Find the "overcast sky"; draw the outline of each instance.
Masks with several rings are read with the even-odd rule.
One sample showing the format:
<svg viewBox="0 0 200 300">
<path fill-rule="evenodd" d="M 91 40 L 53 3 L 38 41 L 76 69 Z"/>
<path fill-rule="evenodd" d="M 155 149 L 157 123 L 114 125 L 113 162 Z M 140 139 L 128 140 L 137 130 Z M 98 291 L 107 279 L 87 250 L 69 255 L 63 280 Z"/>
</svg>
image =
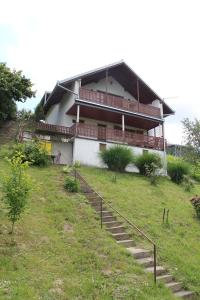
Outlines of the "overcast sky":
<svg viewBox="0 0 200 300">
<path fill-rule="evenodd" d="M 166 136 L 169 142 L 182 143 L 182 130 L 181 121 L 184 117 L 195 118 L 200 118 L 200 93 L 199 89 L 200 71 L 200 0 L 137 0 L 100 0 L 79 0 L 71 1 L 65 0 L 47 1 L 43 0 L 16 1 L 0 0 L 1 13 L 0 22 L 0 61 L 7 62 L 9 67 L 23 70 L 24 74 L 30 78 L 35 85 L 34 87 L 37 91 L 37 97 L 26 102 L 19 108 L 33 109 L 40 99 L 45 90 L 51 90 L 57 81 L 73 75 L 123 59 L 145 81 L 163 98 L 168 98 L 165 100 L 176 112 L 175 116 L 166 118 Z"/>
</svg>

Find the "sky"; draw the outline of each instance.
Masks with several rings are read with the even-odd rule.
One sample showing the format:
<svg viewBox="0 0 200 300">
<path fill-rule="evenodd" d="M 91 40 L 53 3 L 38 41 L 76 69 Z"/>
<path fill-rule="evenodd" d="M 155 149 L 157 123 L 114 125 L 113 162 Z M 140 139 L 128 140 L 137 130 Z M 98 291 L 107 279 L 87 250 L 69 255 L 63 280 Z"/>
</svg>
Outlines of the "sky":
<svg viewBox="0 0 200 300">
<path fill-rule="evenodd" d="M 16 1 L 6 0 L 0 0 L 1 13 L 0 22 L 0 62 L 6 62 L 11 69 L 22 70 L 24 75 L 31 79 L 37 92 L 36 97 L 19 106 L 19 108 L 33 109 L 40 100 L 45 90 L 52 90 L 57 81 L 122 59 L 176 111 L 175 115 L 166 118 L 166 137 L 169 143 L 183 143 L 183 133 L 181 121 L 187 116 L 191 119 L 200 118 L 200 94 L 199 90 L 200 54 L 200 20 L 199 16 L 200 6 L 200 0 L 100 0 L 76 0 L 72 1 L 66 0 L 47 1 L 43 0 L 20 0 Z"/>
</svg>

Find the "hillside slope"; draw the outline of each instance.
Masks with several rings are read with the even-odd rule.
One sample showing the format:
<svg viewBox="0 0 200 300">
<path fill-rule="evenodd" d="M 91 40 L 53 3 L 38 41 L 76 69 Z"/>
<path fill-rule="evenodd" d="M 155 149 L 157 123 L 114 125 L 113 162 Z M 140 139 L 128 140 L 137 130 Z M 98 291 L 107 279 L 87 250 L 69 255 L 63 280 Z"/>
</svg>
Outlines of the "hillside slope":
<svg viewBox="0 0 200 300">
<path fill-rule="evenodd" d="M 147 276 L 140 267 L 135 264 L 133 258 L 127 254 L 123 248 L 118 246 L 105 230 L 100 229 L 99 219 L 95 215 L 92 209 L 87 203 L 83 195 L 79 194 L 72 195 L 65 192 L 63 188 L 64 177 L 59 167 L 53 166 L 46 168 L 30 168 L 28 172 L 31 177 L 33 187 L 27 210 L 16 226 L 16 231 L 13 239 L 9 234 L 10 226 L 6 217 L 6 210 L 0 201 L 0 299 L 25 300 L 40 300 L 95 299 L 133 299 L 146 300 L 161 299 L 165 300 L 174 299 L 170 292 L 162 286 L 158 288 L 154 286 L 151 276 Z M 0 187 L 4 176 L 9 170 L 7 162 L 0 159 Z M 95 170 L 94 177 L 98 175 Z"/>
<path fill-rule="evenodd" d="M 148 180 L 140 175 L 128 174 L 124 174 L 118 175 L 117 183 L 112 182 L 113 173 L 109 171 L 92 168 L 82 167 L 81 173 L 94 189 L 102 195 L 104 199 L 111 202 L 114 208 L 118 210 L 131 221 L 135 223 L 157 243 L 158 247 L 158 251 L 159 261 L 168 268 L 171 274 L 174 274 L 177 280 L 183 282 L 185 287 L 196 292 L 200 295 L 200 271 L 199 273 L 200 257 L 199 253 L 200 245 L 200 224 L 191 205 L 189 200 L 191 196 L 200 193 L 200 186 L 196 185 L 194 190 L 191 193 L 185 192 L 182 186 L 178 186 L 167 179 L 162 178 L 158 186 L 151 186 Z M 162 224 L 163 208 L 169 209 L 169 224 Z M 139 244 L 144 245 L 143 241 L 137 237 L 135 237 Z"/>
</svg>

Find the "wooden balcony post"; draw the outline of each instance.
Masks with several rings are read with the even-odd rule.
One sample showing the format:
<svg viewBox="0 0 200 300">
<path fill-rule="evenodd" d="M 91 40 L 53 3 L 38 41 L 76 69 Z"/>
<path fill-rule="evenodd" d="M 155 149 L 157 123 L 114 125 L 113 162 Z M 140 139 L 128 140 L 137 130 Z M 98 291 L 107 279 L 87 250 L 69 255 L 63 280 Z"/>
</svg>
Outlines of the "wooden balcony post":
<svg viewBox="0 0 200 300">
<path fill-rule="evenodd" d="M 137 77 L 137 94 L 138 108 L 138 113 L 140 111 L 139 107 L 140 103 L 140 99 L 139 86 L 139 80 Z"/>
<path fill-rule="evenodd" d="M 76 122 L 75 127 L 76 125 L 75 132 L 75 136 L 79 135 L 78 134 L 78 129 L 80 114 L 80 105 L 77 105 L 77 113 Z"/>
<path fill-rule="evenodd" d="M 106 103 L 108 103 L 108 69 L 106 69 Z"/>
<path fill-rule="evenodd" d="M 122 130 L 124 134 L 125 128 L 125 124 L 124 113 L 122 116 Z"/>
<path fill-rule="evenodd" d="M 80 113 L 80 105 L 77 105 L 77 114 L 76 123 L 79 123 Z"/>
</svg>

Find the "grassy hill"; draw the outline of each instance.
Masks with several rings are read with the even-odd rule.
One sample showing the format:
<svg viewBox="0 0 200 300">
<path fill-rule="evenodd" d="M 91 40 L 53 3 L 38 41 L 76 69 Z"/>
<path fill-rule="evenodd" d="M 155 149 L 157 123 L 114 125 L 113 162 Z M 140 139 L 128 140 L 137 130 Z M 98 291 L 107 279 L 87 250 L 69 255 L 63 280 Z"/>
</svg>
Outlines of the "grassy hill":
<svg viewBox="0 0 200 300">
<path fill-rule="evenodd" d="M 14 237 L 9 236 L 10 226 L 7 220 L 6 211 L 1 201 L 0 204 L 0 299 L 25 300 L 57 300 L 80 299 L 133 299 L 164 300 L 174 299 L 171 293 L 162 286 L 155 288 L 151 276 L 144 273 L 142 268 L 136 265 L 132 257 L 110 237 L 106 231 L 100 229 L 99 222 L 92 209 L 86 202 L 85 196 L 78 194 L 68 194 L 63 188 L 64 177 L 59 166 L 51 166 L 47 168 L 31 168 L 27 171 L 31 177 L 33 187 L 28 207 L 21 220 L 17 223 Z M 155 227 L 152 204 L 157 202 L 157 207 L 163 206 L 161 188 L 151 188 L 145 180 L 136 176 L 126 175 L 120 176 L 118 184 L 110 183 L 110 172 L 94 169 L 82 168 L 81 172 L 87 177 L 98 190 L 103 191 L 106 197 L 113 200 L 114 204 L 131 218 L 136 220 L 140 225 L 153 234 Z M 174 202 L 177 198 L 177 190 L 182 197 L 188 212 L 179 212 L 188 219 L 181 219 L 181 225 L 174 222 L 171 228 L 163 228 L 159 225 L 159 238 L 161 242 L 162 231 L 173 232 L 176 227 L 192 231 L 189 226 L 191 221 L 197 231 L 199 225 L 192 217 L 192 210 L 186 200 L 186 195 L 177 187 L 174 193 Z M 0 187 L 4 176 L 10 171 L 7 162 L 0 158 Z M 195 285 L 199 275 L 193 278 L 194 282 L 190 282 L 190 273 L 183 274 L 192 287 L 199 288 Z M 144 182 L 147 194 L 145 198 L 140 196 L 139 188 Z M 199 261 L 196 254 L 196 261 L 191 257 L 192 266 L 191 271 L 196 270 Z M 193 246 L 198 247 L 198 242 L 193 241 L 193 245 L 187 248 L 194 253 Z M 160 251 L 162 258 L 168 258 L 165 251 Z M 150 204 L 149 195 L 153 195 L 154 200 Z M 155 215 L 155 223 L 160 220 L 159 216 Z M 182 259 L 177 255 L 177 265 Z M 160 243 L 164 250 L 167 245 Z M 171 263 L 176 259 L 172 256 Z M 185 262 L 189 270 L 189 263 Z M 134 209 L 128 209 L 129 205 Z M 165 184 L 171 186 L 170 182 Z M 145 205 L 141 203 L 145 201 Z M 144 205 L 145 209 L 141 209 Z"/>
<path fill-rule="evenodd" d="M 131 221 L 135 223 L 149 235 L 158 245 L 158 251 L 159 261 L 169 269 L 171 273 L 175 275 L 176 279 L 182 281 L 187 288 L 200 293 L 200 273 L 199 269 L 200 263 L 200 257 L 199 253 L 200 245 L 200 224 L 191 205 L 189 200 L 191 196 L 200 193 L 200 186 L 196 185 L 194 189 L 191 193 L 185 192 L 182 186 L 178 186 L 166 178 L 162 178 L 158 186 L 151 186 L 147 179 L 139 175 L 129 174 L 124 174 L 118 175 L 117 183 L 112 182 L 113 173 L 107 170 L 83 167 L 81 173 L 94 188 L 98 192 L 118 210 Z M 169 209 L 169 224 L 162 225 L 163 208 Z M 135 237 L 138 241 L 138 244 L 144 244 L 142 240 Z"/>
</svg>

